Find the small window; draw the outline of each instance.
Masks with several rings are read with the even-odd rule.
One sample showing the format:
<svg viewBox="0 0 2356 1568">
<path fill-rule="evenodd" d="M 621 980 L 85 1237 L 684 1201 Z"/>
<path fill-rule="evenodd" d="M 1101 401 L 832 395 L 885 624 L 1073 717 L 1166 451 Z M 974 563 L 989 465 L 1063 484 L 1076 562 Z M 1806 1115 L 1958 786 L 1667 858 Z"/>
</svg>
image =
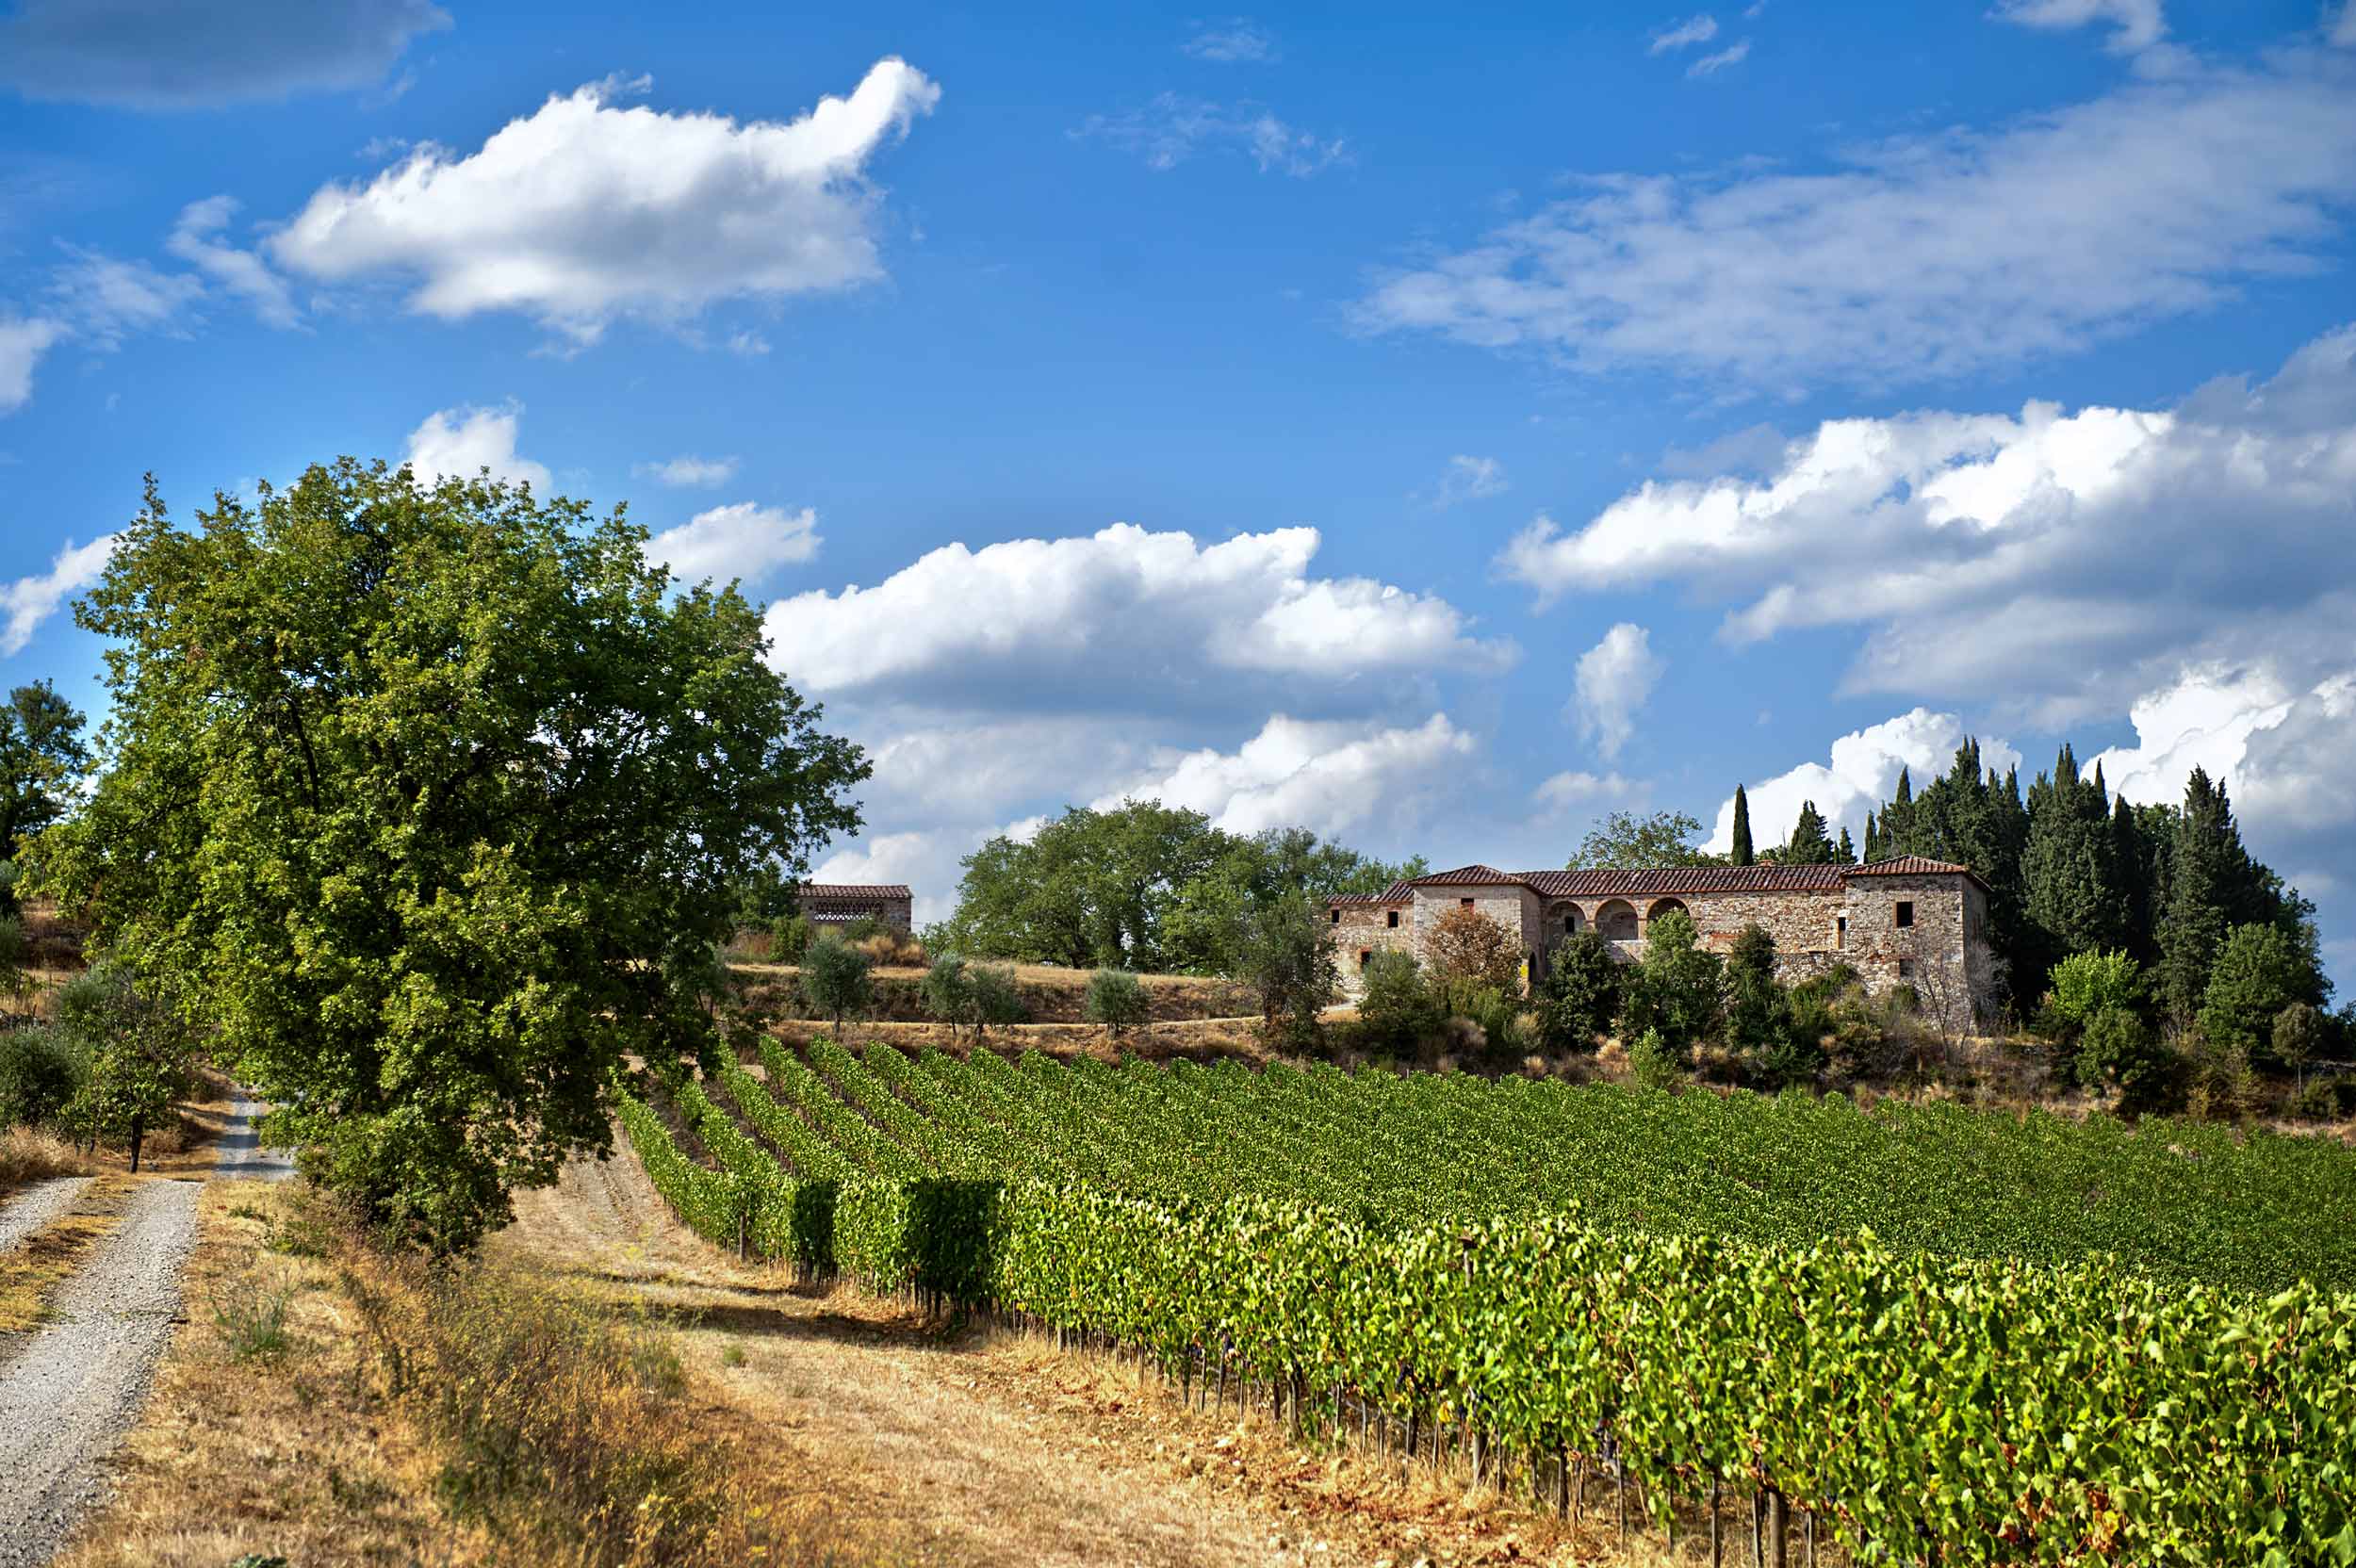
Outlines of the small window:
<svg viewBox="0 0 2356 1568">
<path fill-rule="evenodd" d="M 1566 936 L 1575 935 L 1578 930 L 1578 917 L 1575 913 L 1563 916 L 1563 931 Z"/>
<path fill-rule="evenodd" d="M 1844 950 L 1847 921 L 1845 916 L 1836 917 L 1835 929 L 1835 950 Z"/>
<path fill-rule="evenodd" d="M 1338 924 L 1341 919 L 1341 911 L 1337 906 L 1330 910 L 1330 920 L 1332 923 Z"/>
<path fill-rule="evenodd" d="M 1471 897 L 1464 897 L 1460 899 L 1460 908 L 1470 909 L 1475 906 L 1475 899 Z"/>
<path fill-rule="evenodd" d="M 1396 929 L 1399 923 L 1399 912 L 1396 910 L 1387 911 L 1387 927 Z"/>
<path fill-rule="evenodd" d="M 1358 955 L 1358 965 L 1362 970 L 1367 967 L 1370 961 L 1371 950 L 1361 949 Z"/>
<path fill-rule="evenodd" d="M 1895 925 L 1900 928 L 1911 927 L 1914 923 L 1914 905 L 1907 901 L 1898 901 L 1895 906 Z"/>
<path fill-rule="evenodd" d="M 1901 957 L 1898 962 L 1898 974 L 1901 979 L 1909 979 L 1913 977 L 1915 971 L 1914 959 L 1906 957 Z"/>
</svg>

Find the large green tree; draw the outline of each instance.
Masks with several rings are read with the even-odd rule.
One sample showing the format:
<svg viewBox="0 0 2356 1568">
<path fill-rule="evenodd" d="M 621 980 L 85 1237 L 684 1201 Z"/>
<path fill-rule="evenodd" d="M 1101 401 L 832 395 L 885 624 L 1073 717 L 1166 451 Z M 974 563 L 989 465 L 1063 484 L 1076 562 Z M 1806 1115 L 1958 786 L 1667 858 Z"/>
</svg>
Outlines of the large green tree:
<svg viewBox="0 0 2356 1568">
<path fill-rule="evenodd" d="M 363 1200 L 378 1221 L 435 1250 L 462 1250 L 506 1217 L 511 1188 L 551 1181 L 567 1155 L 608 1148 L 609 1081 L 628 1056 L 654 1063 L 708 1048 L 712 946 L 728 935 L 739 880 L 771 859 L 798 874 L 813 847 L 859 822 L 845 795 L 868 767 L 765 662 L 760 612 L 732 589 L 676 588 L 625 517 L 483 479 L 422 485 L 406 470 L 340 459 L 249 505 L 224 497 L 188 531 L 173 525 L 153 486 L 76 619 L 105 638 L 112 713 L 101 737 L 103 771 L 87 807 L 36 842 L 44 883 L 91 911 L 98 939 L 207 1029 L 224 1064 L 278 1103 L 273 1132 L 308 1149 L 310 1168 Z"/>
<path fill-rule="evenodd" d="M 1772 854 L 1776 864 L 1801 864 L 1823 865 L 1837 863 L 1840 856 L 1828 833 L 1826 822 L 1812 801 L 1804 801 L 1789 840 Z"/>
<path fill-rule="evenodd" d="M 1588 831 L 1578 849 L 1566 861 L 1567 869 L 1658 869 L 1714 863 L 1716 858 L 1698 848 L 1704 825 L 1689 813 L 1663 810 L 1644 816 L 1623 810 L 1612 812 Z"/>
<path fill-rule="evenodd" d="M 83 739 L 86 718 L 45 679 L 13 689 L 0 710 L 0 860 L 16 856 L 24 841 L 66 814 L 75 781 L 88 770 L 91 759 Z M 0 877 L 0 912 L 16 906 L 12 882 Z"/>
</svg>

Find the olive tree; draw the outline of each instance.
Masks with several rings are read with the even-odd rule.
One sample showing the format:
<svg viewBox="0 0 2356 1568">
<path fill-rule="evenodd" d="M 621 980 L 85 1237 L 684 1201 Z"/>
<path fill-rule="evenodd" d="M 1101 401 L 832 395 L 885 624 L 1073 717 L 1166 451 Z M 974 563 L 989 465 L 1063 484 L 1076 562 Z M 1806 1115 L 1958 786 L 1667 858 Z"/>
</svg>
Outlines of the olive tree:
<svg viewBox="0 0 2356 1568">
<path fill-rule="evenodd" d="M 357 1198 L 384 1229 L 440 1251 L 466 1248 L 507 1217 L 512 1187 L 550 1183 L 567 1156 L 609 1148 L 610 1084 L 630 1057 L 657 1066 L 712 1047 L 705 953 L 729 936 L 741 880 L 764 863 L 798 877 L 815 847 L 860 820 L 846 795 L 869 768 L 767 662 L 760 611 L 731 588 L 676 585 L 626 517 L 483 478 L 421 483 L 408 471 L 345 458 L 248 503 L 222 496 L 187 530 L 172 520 L 153 484 L 75 619 L 105 639 L 110 715 L 99 738 L 100 775 L 84 807 L 27 847 L 38 883 L 90 914 L 97 939 L 204 1029 L 224 1065 L 276 1102 L 272 1136 L 306 1147 L 312 1170 Z"/>
</svg>

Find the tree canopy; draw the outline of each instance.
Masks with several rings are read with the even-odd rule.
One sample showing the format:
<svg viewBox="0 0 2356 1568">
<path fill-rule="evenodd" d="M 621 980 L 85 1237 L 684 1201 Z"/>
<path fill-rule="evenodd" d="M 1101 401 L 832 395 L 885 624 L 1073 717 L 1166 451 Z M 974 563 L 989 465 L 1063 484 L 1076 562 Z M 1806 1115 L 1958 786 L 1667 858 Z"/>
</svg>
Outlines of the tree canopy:
<svg viewBox="0 0 2356 1568">
<path fill-rule="evenodd" d="M 1666 810 L 1644 815 L 1618 809 L 1590 829 L 1566 864 L 1567 869 L 1647 869 L 1711 864 L 1716 859 L 1697 847 L 1704 830 L 1701 822 L 1687 813 Z"/>
<path fill-rule="evenodd" d="M 91 759 L 82 737 L 86 717 L 44 680 L 13 688 L 0 710 L 0 859 L 15 856 L 25 839 L 65 815 L 73 785 L 88 770 Z M 14 907 L 12 887 L 0 880 L 0 909 Z"/>
<path fill-rule="evenodd" d="M 1333 895 L 1379 892 L 1395 880 L 1423 874 L 1420 858 L 1397 865 L 1372 858 L 1296 827 L 1240 836 L 1219 829 L 1201 812 L 1134 799 L 1112 808 L 1072 808 L 1041 827 L 1028 841 L 997 836 L 966 858 L 956 912 L 927 936 L 927 946 L 978 956 L 1147 972 L 1239 973 L 1247 934 L 1257 918 L 1279 904 L 1301 898 L 1318 906 Z"/>
<path fill-rule="evenodd" d="M 628 1055 L 654 1062 L 707 1048 L 712 1025 L 702 1004 L 743 877 L 767 861 L 798 874 L 812 849 L 860 820 L 846 795 L 869 768 L 767 664 L 759 612 L 731 588 L 677 590 L 625 517 L 483 479 L 420 485 L 407 470 L 341 459 L 249 504 L 221 497 L 192 531 L 174 526 L 154 486 L 75 618 L 105 638 L 112 713 L 99 741 L 104 769 L 85 808 L 36 841 L 35 868 L 47 887 L 90 911 L 97 939 L 206 1029 L 223 1064 L 279 1104 L 274 1132 L 307 1148 L 314 1171 L 362 1199 L 379 1222 L 439 1250 L 465 1248 L 506 1217 L 511 1187 L 548 1182 L 568 1154 L 608 1147 L 609 1080 Z"/>
</svg>

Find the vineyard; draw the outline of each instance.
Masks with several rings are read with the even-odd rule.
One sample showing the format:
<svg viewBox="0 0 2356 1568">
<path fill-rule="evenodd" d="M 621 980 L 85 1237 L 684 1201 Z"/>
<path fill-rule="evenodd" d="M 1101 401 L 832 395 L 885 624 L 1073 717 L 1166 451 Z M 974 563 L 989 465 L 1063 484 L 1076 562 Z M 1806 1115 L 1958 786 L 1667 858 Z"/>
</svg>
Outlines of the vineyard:
<svg viewBox="0 0 2356 1568">
<path fill-rule="evenodd" d="M 620 1102 L 625 1129 L 653 1182 L 687 1222 L 722 1246 L 1125 1348 L 1203 1400 L 1259 1400 L 1306 1432 L 1465 1460 L 1489 1479 L 1675 1529 L 1701 1502 L 1750 1498 L 1780 1552 L 1785 1519 L 1866 1560 L 2356 1563 L 2356 1159 L 2329 1145 L 2148 1120 L 2140 1130 L 1926 1106 L 1644 1094 L 1525 1080 L 1084 1063 L 820 1046 L 802 1055 L 766 1045 L 758 1075 L 738 1065 Z"/>
</svg>

